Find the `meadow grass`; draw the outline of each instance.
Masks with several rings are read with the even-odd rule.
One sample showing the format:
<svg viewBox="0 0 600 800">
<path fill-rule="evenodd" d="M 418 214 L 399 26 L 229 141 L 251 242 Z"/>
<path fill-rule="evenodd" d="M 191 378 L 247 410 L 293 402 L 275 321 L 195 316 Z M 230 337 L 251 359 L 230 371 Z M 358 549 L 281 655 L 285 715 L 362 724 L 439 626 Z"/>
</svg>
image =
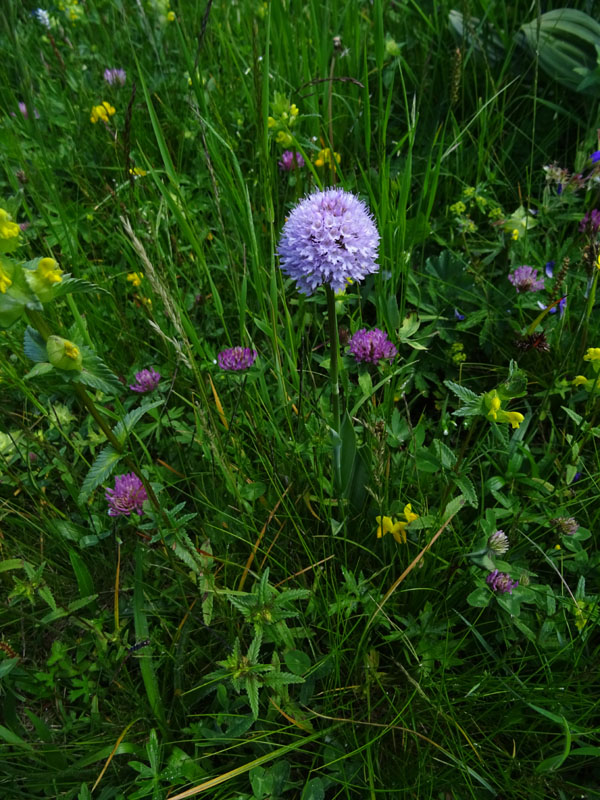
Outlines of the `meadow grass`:
<svg viewBox="0 0 600 800">
<path fill-rule="evenodd" d="M 560 4 L 329 1 L 64 0 L 40 14 L 31 3 L 8 2 L 2 16 L 0 287 L 0 708 L 0 796 L 9 800 L 51 797 L 105 800 L 200 796 L 236 800 L 415 797 L 420 800 L 600 798 L 598 687 L 598 368 L 600 361 L 597 298 L 600 217 L 589 217 L 599 198 L 597 82 L 578 92 L 544 67 L 543 52 L 527 46 L 519 28 Z M 302 295 L 280 269 L 277 247 L 286 218 L 307 193 L 333 185 L 359 196 L 371 211 L 380 234 L 379 271 L 337 295 Z M 346 345 L 362 328 L 384 330 L 399 354 L 375 364 L 357 363 Z M 124 474 L 138 475 L 144 513 L 110 516 L 105 493 Z M 220 369 L 217 354 L 235 346 L 257 352 L 255 363 L 239 372 Z M 331 357 L 340 336 L 340 421 L 332 410 Z M 545 289 L 519 292 L 515 269 L 532 265 Z M 137 372 L 151 367 L 162 376 L 146 394 L 130 390 Z M 305 165 L 286 172 L 277 165 L 287 149 L 301 154 Z M 124 69 L 124 84 L 103 78 L 105 69 Z M 597 3 L 576 4 L 593 16 Z"/>
</svg>

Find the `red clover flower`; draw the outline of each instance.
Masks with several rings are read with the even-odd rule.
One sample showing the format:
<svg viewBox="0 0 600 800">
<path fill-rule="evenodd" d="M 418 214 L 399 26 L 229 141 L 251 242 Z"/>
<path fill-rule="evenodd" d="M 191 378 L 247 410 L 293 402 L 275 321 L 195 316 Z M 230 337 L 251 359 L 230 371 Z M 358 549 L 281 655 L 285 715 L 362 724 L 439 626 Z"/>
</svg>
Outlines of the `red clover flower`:
<svg viewBox="0 0 600 800">
<path fill-rule="evenodd" d="M 252 366 L 257 357 L 257 351 L 249 348 L 245 348 L 238 346 L 220 352 L 217 357 L 219 366 L 221 369 L 229 371 L 241 371 L 247 369 Z"/>
<path fill-rule="evenodd" d="M 161 378 L 161 374 L 151 368 L 142 370 L 136 373 L 135 378 L 136 383 L 129 386 L 132 391 L 140 393 L 148 393 L 154 391 L 157 387 Z"/>
<path fill-rule="evenodd" d="M 129 516 L 133 511 L 141 516 L 144 512 L 142 507 L 145 500 L 147 500 L 147 494 L 141 480 L 136 474 L 132 472 L 115 477 L 115 489 L 106 489 L 105 497 L 109 505 L 108 515 L 112 517 L 121 516 Z"/>
<path fill-rule="evenodd" d="M 397 354 L 397 348 L 388 338 L 387 333 L 377 328 L 370 330 L 363 328 L 355 333 L 351 338 L 349 342 L 349 351 L 355 358 L 357 362 L 368 362 L 376 364 L 382 359 L 393 360 Z"/>
<path fill-rule="evenodd" d="M 512 581 L 508 574 L 499 572 L 496 568 L 493 572 L 489 573 L 486 579 L 486 583 L 490 586 L 493 591 L 499 594 L 512 593 L 512 589 L 518 586 L 519 581 Z"/>
<path fill-rule="evenodd" d="M 286 150 L 282 154 L 281 160 L 277 163 L 281 171 L 289 172 L 297 168 L 301 168 L 305 166 L 305 162 L 301 154 L 290 150 Z"/>
<path fill-rule="evenodd" d="M 341 189 L 330 188 L 323 191 L 317 191 L 306 197 L 292 210 L 284 226 L 278 249 L 282 271 L 296 282 L 298 289 L 302 294 L 311 295 L 321 285 L 328 284 L 334 292 L 344 291 L 350 283 L 362 281 L 366 276 L 379 270 L 376 260 L 380 237 L 373 219 L 366 205 L 354 195 Z"/>
<path fill-rule="evenodd" d="M 518 266 L 515 272 L 509 275 L 508 279 L 515 287 L 518 292 L 532 292 L 539 291 L 544 289 L 544 278 L 537 279 L 538 270 L 528 265 Z"/>
</svg>

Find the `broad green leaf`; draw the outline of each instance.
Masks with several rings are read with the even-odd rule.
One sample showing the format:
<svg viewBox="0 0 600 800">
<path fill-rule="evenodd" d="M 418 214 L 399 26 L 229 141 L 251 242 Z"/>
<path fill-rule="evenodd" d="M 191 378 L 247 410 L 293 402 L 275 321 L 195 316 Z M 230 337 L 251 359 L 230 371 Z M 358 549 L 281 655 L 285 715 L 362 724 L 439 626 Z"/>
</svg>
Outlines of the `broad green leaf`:
<svg viewBox="0 0 600 800">
<path fill-rule="evenodd" d="M 99 454 L 92 465 L 82 485 L 79 496 L 79 502 L 82 503 L 88 498 L 92 491 L 105 481 L 112 473 L 119 461 L 124 455 L 116 451 L 111 445 L 107 445 Z"/>
</svg>

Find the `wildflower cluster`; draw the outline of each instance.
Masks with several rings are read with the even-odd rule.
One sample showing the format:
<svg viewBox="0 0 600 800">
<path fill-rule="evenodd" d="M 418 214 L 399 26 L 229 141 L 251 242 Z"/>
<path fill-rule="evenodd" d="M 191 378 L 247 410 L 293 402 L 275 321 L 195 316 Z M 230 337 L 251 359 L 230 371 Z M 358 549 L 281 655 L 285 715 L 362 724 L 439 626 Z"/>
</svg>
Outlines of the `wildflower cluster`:
<svg viewBox="0 0 600 800">
<path fill-rule="evenodd" d="M 572 380 L 572 384 L 576 387 L 583 387 L 587 392 L 598 391 L 600 388 L 600 376 L 597 375 L 600 371 L 600 348 L 591 347 L 587 349 L 587 353 L 583 356 L 583 360 L 590 362 L 593 370 L 597 377 L 593 378 L 589 378 L 584 375 L 578 375 Z"/>
<path fill-rule="evenodd" d="M 341 157 L 339 153 L 333 151 L 329 148 L 325 148 L 320 150 L 314 160 L 315 166 L 320 167 L 328 166 L 328 167 L 332 168 L 341 161 Z"/>
<path fill-rule="evenodd" d="M 112 517 L 123 516 L 129 516 L 133 513 L 143 516 L 143 504 L 147 499 L 147 493 L 140 478 L 134 472 L 116 476 L 114 488 L 106 490 L 105 496 L 109 506 L 108 514 Z"/>
<path fill-rule="evenodd" d="M 268 117 L 267 124 L 269 129 L 275 136 L 275 141 L 285 148 L 290 148 L 294 140 L 292 129 L 296 122 L 299 112 L 297 106 L 289 101 L 287 97 L 275 90 L 274 99 L 271 105 L 272 115 Z"/>
<path fill-rule="evenodd" d="M 133 391 L 139 393 L 148 393 L 154 391 L 157 387 L 160 381 L 161 377 L 160 373 L 151 368 L 139 371 L 135 375 L 135 383 L 130 385 L 129 388 Z"/>
<path fill-rule="evenodd" d="M 467 186 L 463 191 L 460 199 L 456 202 L 449 206 L 449 211 L 453 218 L 454 223 L 459 233 L 466 234 L 473 234 L 479 229 L 476 220 L 481 224 L 487 217 L 488 223 L 493 224 L 504 216 L 502 209 L 494 200 L 487 195 L 485 187 Z"/>
<path fill-rule="evenodd" d="M 545 287 L 543 278 L 537 278 L 538 270 L 528 265 L 523 265 L 518 267 L 513 273 L 508 276 L 508 280 L 513 284 L 518 292 L 534 292 L 544 290 Z"/>
<path fill-rule="evenodd" d="M 501 398 L 497 390 L 493 390 L 484 396 L 484 401 L 488 411 L 487 418 L 495 422 L 502 423 L 506 422 L 510 423 L 513 429 L 518 428 L 524 419 L 524 415 L 518 412 L 510 412 L 506 411 L 501 408 Z"/>
<path fill-rule="evenodd" d="M 93 107 L 90 116 L 90 121 L 95 125 L 99 120 L 107 124 L 109 120 L 109 117 L 114 115 L 116 113 L 116 109 L 107 101 L 103 101 L 101 104 Z"/>
</svg>

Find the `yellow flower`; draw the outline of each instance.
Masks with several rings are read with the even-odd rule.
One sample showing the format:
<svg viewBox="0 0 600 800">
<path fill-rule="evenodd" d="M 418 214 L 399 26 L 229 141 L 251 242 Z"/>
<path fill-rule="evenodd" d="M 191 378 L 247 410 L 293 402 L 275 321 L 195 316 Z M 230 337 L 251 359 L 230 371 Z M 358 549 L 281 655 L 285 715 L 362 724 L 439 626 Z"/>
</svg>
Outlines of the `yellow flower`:
<svg viewBox="0 0 600 800">
<path fill-rule="evenodd" d="M 398 521 L 394 523 L 391 517 L 383 516 L 376 516 L 376 522 L 378 523 L 377 532 L 377 538 L 381 538 L 388 533 L 392 533 L 395 541 L 401 544 L 405 544 L 407 539 L 406 532 L 406 526 L 419 517 L 413 512 L 411 504 L 407 504 L 404 509 L 404 515 L 407 521 Z"/>
<path fill-rule="evenodd" d="M 489 409 L 488 416 L 495 420 L 497 419 L 497 413 L 500 409 L 501 401 L 497 394 L 495 394 L 490 398 L 489 405 Z"/>
<path fill-rule="evenodd" d="M 137 272 L 127 274 L 127 281 L 131 282 L 134 287 L 140 287 L 143 275 Z"/>
<path fill-rule="evenodd" d="M 69 358 L 73 360 L 79 359 L 80 351 L 76 345 L 69 341 L 65 341 L 64 346 L 64 355 Z"/>
<path fill-rule="evenodd" d="M 460 201 L 457 202 L 450 206 L 450 211 L 454 214 L 459 214 L 463 213 L 466 209 L 466 206 L 464 202 Z"/>
<path fill-rule="evenodd" d="M 499 419 L 499 421 L 504 421 L 510 423 L 513 429 L 518 428 L 524 419 L 524 415 L 518 412 L 506 412 L 502 411 L 502 419 Z"/>
<path fill-rule="evenodd" d="M 5 239 L 10 239 L 18 237 L 20 232 L 19 226 L 13 222 L 11 216 L 5 210 L 0 208 L 0 238 Z"/>
<path fill-rule="evenodd" d="M 276 142 L 286 148 L 291 146 L 293 142 L 293 137 L 288 133 L 280 129 L 276 136 Z"/>
<path fill-rule="evenodd" d="M 147 171 L 139 167 L 133 167 L 135 168 L 130 168 L 129 173 L 134 176 L 137 177 L 142 177 L 147 175 Z"/>
<path fill-rule="evenodd" d="M 41 279 L 46 282 L 52 284 L 62 282 L 62 276 L 63 272 L 54 258 L 42 258 L 39 263 L 36 271 Z"/>
<path fill-rule="evenodd" d="M 167 15 L 167 21 L 171 22 L 175 21 L 175 19 L 176 17 L 174 12 L 173 11 L 169 11 Z"/>
<path fill-rule="evenodd" d="M 572 384 L 575 386 L 579 386 L 584 385 L 589 381 L 586 377 L 582 375 L 578 375 L 573 379 Z"/>
<path fill-rule="evenodd" d="M 270 129 L 276 126 L 276 121 L 273 116 L 268 116 L 268 121 L 267 119 L 268 127 Z"/>
<path fill-rule="evenodd" d="M 148 309 L 150 308 L 152 304 L 152 300 L 150 298 L 146 297 L 140 297 L 141 301 Z"/>
<path fill-rule="evenodd" d="M 0 264 L 0 292 L 4 294 L 11 285 L 12 281 L 3 269 Z"/>
<path fill-rule="evenodd" d="M 596 261 L 596 266 L 599 270 L 600 268 L 600 254 L 599 254 Z"/>
<path fill-rule="evenodd" d="M 516 228 L 512 230 L 512 235 L 511 235 L 513 240 L 516 241 L 519 239 L 519 232 Z"/>
<path fill-rule="evenodd" d="M 116 113 L 115 109 L 108 101 L 103 101 L 101 105 L 94 106 L 91 113 L 90 120 L 94 124 L 101 120 L 106 123 L 108 122 L 108 118 Z"/>
<path fill-rule="evenodd" d="M 326 148 L 321 150 L 320 150 L 314 163 L 317 167 L 321 167 L 325 165 L 332 166 L 332 152 L 330 148 Z M 333 159 L 339 164 L 341 160 L 340 154 L 334 151 L 333 154 Z"/>
<path fill-rule="evenodd" d="M 299 112 L 299 111 L 296 105 L 294 104 L 292 104 L 290 108 L 290 114 L 294 117 L 298 116 Z"/>
<path fill-rule="evenodd" d="M 464 191 L 464 196 L 467 198 L 471 197 L 475 194 L 476 190 L 474 186 L 468 186 Z"/>
<path fill-rule="evenodd" d="M 590 361 L 600 361 L 600 348 L 588 348 L 586 355 L 583 356 L 583 360 Z"/>
</svg>

